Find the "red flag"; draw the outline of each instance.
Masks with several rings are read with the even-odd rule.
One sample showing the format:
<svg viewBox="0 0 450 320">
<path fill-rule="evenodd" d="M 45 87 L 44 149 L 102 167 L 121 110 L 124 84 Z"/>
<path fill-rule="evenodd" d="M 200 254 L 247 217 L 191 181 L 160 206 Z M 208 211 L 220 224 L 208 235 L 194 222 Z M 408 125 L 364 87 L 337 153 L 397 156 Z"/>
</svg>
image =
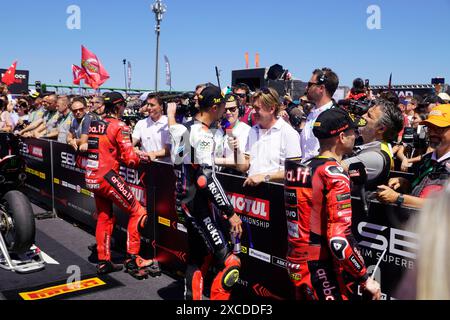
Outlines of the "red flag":
<svg viewBox="0 0 450 320">
<path fill-rule="evenodd" d="M 4 74 L 1 80 L 3 83 L 9 86 L 15 82 L 15 75 L 16 71 L 17 61 L 14 61 L 12 65 L 10 67 Z"/>
<path fill-rule="evenodd" d="M 102 85 L 109 77 L 108 73 L 99 60 L 96 55 L 91 52 L 82 45 L 82 62 L 81 60 L 82 67 L 85 72 L 87 77 L 85 82 L 94 89 L 96 89 Z"/>
<path fill-rule="evenodd" d="M 85 71 L 83 69 L 76 65 L 72 65 L 73 79 L 73 84 L 79 85 L 81 80 L 84 79 L 86 83 L 87 81 L 87 75 Z"/>
</svg>

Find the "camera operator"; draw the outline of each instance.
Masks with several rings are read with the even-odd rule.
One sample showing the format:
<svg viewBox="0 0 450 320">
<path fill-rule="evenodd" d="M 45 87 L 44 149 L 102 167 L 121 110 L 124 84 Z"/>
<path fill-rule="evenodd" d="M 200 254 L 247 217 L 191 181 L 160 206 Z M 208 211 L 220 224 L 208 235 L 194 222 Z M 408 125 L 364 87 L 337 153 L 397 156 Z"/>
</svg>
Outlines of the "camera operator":
<svg viewBox="0 0 450 320">
<path fill-rule="evenodd" d="M 163 103 L 160 96 L 149 94 L 146 99 L 149 116 L 146 118 L 138 121 L 135 126 L 132 134 L 133 146 L 140 144 L 140 151 L 135 151 L 139 154 L 143 152 L 149 157 L 151 161 L 158 159 L 164 159 L 170 155 L 170 141 L 167 116 L 163 115 Z"/>
<path fill-rule="evenodd" d="M 185 299 L 202 300 L 203 280 L 211 258 L 217 271 L 212 282 L 211 293 L 211 300 L 228 300 L 232 289 L 239 277 L 240 261 L 239 257 L 233 254 L 227 242 L 228 238 L 227 232 L 223 232 L 219 219 L 211 208 L 212 203 L 226 216 L 231 228 L 230 232 L 239 238 L 242 233 L 242 223 L 240 217 L 235 213 L 233 208 L 215 175 L 213 159 L 214 147 L 214 135 L 210 126 L 222 118 L 224 111 L 223 99 L 220 88 L 213 86 L 207 86 L 198 95 L 199 111 L 192 121 L 182 124 L 176 122 L 175 114 L 177 108 L 176 103 L 168 103 L 168 116 L 169 130 L 172 137 L 172 160 L 176 177 L 176 209 L 180 222 L 184 223 L 188 231 L 188 250 L 189 255 L 185 277 Z"/>
<path fill-rule="evenodd" d="M 279 112 L 278 116 L 282 117 L 286 122 L 290 124 L 300 134 L 305 124 L 306 120 L 306 116 L 303 110 L 303 105 L 308 102 L 300 99 L 299 104 L 295 103 L 294 102 L 288 92 L 284 97 L 284 106 L 283 110 Z"/>
<path fill-rule="evenodd" d="M 419 162 L 424 154 L 434 151 L 435 150 L 428 145 L 426 140 L 427 136 L 426 128 L 419 123 L 426 120 L 426 114 L 422 113 L 415 112 L 412 121 L 412 126 L 404 128 L 404 133 L 396 154 L 396 158 L 400 161 L 400 170 L 407 173 L 412 165 Z"/>
<path fill-rule="evenodd" d="M 346 171 L 351 163 L 362 162 L 365 166 L 367 173 L 368 180 L 371 185 L 370 189 L 385 181 L 389 172 L 394 169 L 394 163 L 392 149 L 390 142 L 396 140 L 399 132 L 403 127 L 403 117 L 399 108 L 391 102 L 381 99 L 377 99 L 372 102 L 373 106 L 361 117 L 367 122 L 365 126 L 360 128 L 359 132 L 362 138 L 364 145 L 355 146 L 354 155 L 342 161 L 342 165 Z"/>
<path fill-rule="evenodd" d="M 416 207 L 422 207 L 426 198 L 431 192 L 440 191 L 450 176 L 450 104 L 444 104 L 436 107 L 431 111 L 427 120 L 421 122 L 420 124 L 427 126 L 428 130 L 430 146 L 436 151 L 424 155 L 418 165 L 415 175 L 415 180 L 410 184 L 405 178 L 394 178 L 390 179 L 387 186 L 383 185 L 379 186 L 378 198 L 383 202 Z M 410 195 L 403 195 L 401 192 L 405 193 L 412 189 Z"/>
<path fill-rule="evenodd" d="M 339 79 L 335 72 L 328 68 L 323 68 L 314 70 L 306 89 L 307 99 L 315 104 L 315 108 L 308 114 L 305 125 L 300 135 L 301 154 L 303 161 L 305 161 L 318 155 L 319 151 L 319 142 L 313 133 L 313 126 L 317 118 L 322 112 L 331 108 L 334 104 L 332 97 L 337 89 L 339 84 Z"/>
</svg>

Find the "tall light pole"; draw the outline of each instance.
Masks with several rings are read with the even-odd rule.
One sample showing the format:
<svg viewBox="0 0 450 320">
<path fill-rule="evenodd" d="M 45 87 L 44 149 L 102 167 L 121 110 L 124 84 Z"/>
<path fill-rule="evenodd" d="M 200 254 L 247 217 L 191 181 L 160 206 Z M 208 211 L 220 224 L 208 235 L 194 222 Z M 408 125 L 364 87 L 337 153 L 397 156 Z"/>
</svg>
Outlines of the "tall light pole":
<svg viewBox="0 0 450 320">
<path fill-rule="evenodd" d="M 160 26 L 161 20 L 162 22 L 163 15 L 166 11 L 166 7 L 162 2 L 161 0 L 156 0 L 156 1 L 152 6 L 152 10 L 155 14 L 155 17 L 157 24 L 155 29 L 157 37 L 156 50 L 156 55 L 155 76 L 155 92 L 159 91 L 158 90 L 158 77 L 159 55 L 159 44 Z"/>
<path fill-rule="evenodd" d="M 126 67 L 126 59 L 122 59 L 124 60 L 121 62 L 123 62 L 124 70 L 124 74 L 125 88 L 125 92 L 127 95 L 127 82 Z"/>
</svg>

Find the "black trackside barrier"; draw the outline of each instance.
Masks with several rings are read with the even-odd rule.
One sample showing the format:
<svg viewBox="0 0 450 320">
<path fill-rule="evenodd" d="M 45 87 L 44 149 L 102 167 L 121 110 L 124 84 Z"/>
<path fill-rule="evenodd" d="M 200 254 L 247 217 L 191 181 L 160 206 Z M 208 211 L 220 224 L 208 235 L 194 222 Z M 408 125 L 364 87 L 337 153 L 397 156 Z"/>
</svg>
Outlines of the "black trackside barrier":
<svg viewBox="0 0 450 320">
<path fill-rule="evenodd" d="M 241 278 L 233 291 L 233 296 L 242 298 L 293 299 L 293 289 L 287 274 L 285 258 L 287 245 L 287 230 L 286 213 L 284 207 L 284 188 L 282 184 L 262 184 L 257 187 L 242 187 L 244 178 L 225 174 L 217 173 L 218 178 L 243 222 L 242 253 L 239 254 L 242 262 Z M 389 299 L 394 298 L 393 293 L 404 272 L 415 267 L 415 255 L 417 248 L 417 239 L 415 235 L 405 231 L 405 223 L 419 211 L 407 208 L 381 204 L 376 201 L 369 201 L 369 212 L 367 216 L 363 213 L 361 200 L 352 197 L 353 215 L 353 233 L 360 246 L 362 254 L 371 273 L 385 249 L 387 250 L 374 277 L 380 282 L 384 298 Z M 184 275 L 187 253 L 187 235 L 183 226 L 179 224 L 174 206 L 175 178 L 172 165 L 156 161 L 150 164 L 144 164 L 137 170 L 139 179 L 132 170 L 122 174 L 127 181 L 146 188 L 147 209 L 150 215 L 150 222 L 144 231 L 143 252 L 150 255 L 153 248 L 147 248 L 150 243 L 156 248 L 156 255 L 164 271 L 180 276 Z M 76 164 L 76 155 L 69 146 L 53 142 L 54 178 L 59 179 L 54 189 L 55 206 L 79 221 L 93 226 L 95 222 L 89 215 L 95 207 L 93 198 L 82 191 L 85 187 L 83 173 L 62 166 L 61 152 L 74 155 Z M 114 208 L 118 218 L 117 223 L 118 229 L 125 230 L 129 218 Z M 29 145 L 38 145 L 40 141 L 34 139 L 27 141 Z M 33 188 L 40 188 L 42 181 L 34 180 Z M 63 187 L 61 181 L 69 182 L 76 187 Z M 32 197 L 43 197 L 38 193 L 27 193 Z M 355 298 L 358 298 L 358 288 L 354 287 Z M 67 205 L 58 199 L 67 199 Z M 76 185 L 80 185 L 80 192 L 77 191 Z M 44 171 L 38 166 L 37 170 Z"/>
<path fill-rule="evenodd" d="M 362 203 L 359 199 L 353 198 L 352 203 L 353 220 L 352 225 L 352 232 L 358 242 L 361 253 L 365 261 L 369 274 L 372 274 L 373 269 L 382 256 L 384 251 L 386 251 L 375 274 L 375 278 L 381 285 L 382 299 L 395 299 L 394 293 L 400 281 L 403 274 L 407 271 L 416 267 L 416 257 L 418 246 L 418 240 L 417 235 L 405 230 L 406 224 L 410 218 L 420 213 L 419 211 L 411 208 L 383 204 L 377 201 L 370 201 L 369 215 L 365 216 L 362 209 Z M 354 286 L 354 292 L 360 297 L 360 289 Z"/>
<path fill-rule="evenodd" d="M 221 183 L 237 213 L 242 217 L 244 233 L 241 242 L 241 251 L 239 255 L 242 266 L 238 285 L 239 289 L 232 291 L 234 295 L 241 298 L 257 296 L 276 299 L 286 299 L 292 296 L 291 288 L 286 269 L 285 253 L 287 246 L 286 240 L 287 236 L 285 216 L 283 209 L 283 190 L 282 185 L 264 184 L 256 188 L 242 188 L 244 178 L 226 174 L 217 173 L 217 178 Z M 156 233 L 156 256 L 165 270 L 180 276 L 184 274 L 187 255 L 187 235 L 185 227 L 179 223 L 175 208 L 175 176 L 173 172 L 172 165 L 163 163 L 153 163 L 150 169 L 150 174 L 154 183 L 155 199 L 155 218 L 157 224 Z"/>
<path fill-rule="evenodd" d="M 52 168 L 51 163 L 52 159 L 51 146 L 51 142 L 47 140 L 30 138 L 22 138 L 22 143 L 19 147 L 19 154 L 25 159 L 26 165 L 26 173 L 27 177 L 21 189 L 26 195 L 47 208 L 53 208 L 52 177 Z"/>
</svg>

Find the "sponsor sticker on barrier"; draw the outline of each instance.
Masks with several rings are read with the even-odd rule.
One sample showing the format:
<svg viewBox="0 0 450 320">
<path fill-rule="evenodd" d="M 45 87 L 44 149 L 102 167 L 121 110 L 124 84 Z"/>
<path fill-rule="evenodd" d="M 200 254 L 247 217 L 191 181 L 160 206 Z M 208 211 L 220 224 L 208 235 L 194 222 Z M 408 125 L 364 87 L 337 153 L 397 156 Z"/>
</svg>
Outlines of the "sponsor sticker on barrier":
<svg viewBox="0 0 450 320">
<path fill-rule="evenodd" d="M 231 203 L 236 211 L 238 213 L 242 214 L 259 219 L 267 221 L 270 221 L 270 202 L 267 200 L 256 198 L 251 197 L 244 195 L 236 193 L 227 193 Z"/>
<path fill-rule="evenodd" d="M 268 263 L 271 263 L 271 256 L 268 254 L 252 248 L 250 248 L 249 251 L 249 256 L 253 257 L 260 260 L 264 261 Z"/>
<path fill-rule="evenodd" d="M 288 262 L 285 260 L 275 256 L 272 256 L 272 264 L 273 264 L 279 267 L 286 269 L 288 269 Z"/>
<path fill-rule="evenodd" d="M 181 231 L 182 232 L 187 233 L 187 229 L 183 224 L 179 223 L 177 223 L 177 230 Z"/>
<path fill-rule="evenodd" d="M 159 223 L 168 227 L 170 227 L 171 223 L 170 225 L 170 220 L 166 218 L 159 216 L 158 217 L 158 223 Z"/>
</svg>

